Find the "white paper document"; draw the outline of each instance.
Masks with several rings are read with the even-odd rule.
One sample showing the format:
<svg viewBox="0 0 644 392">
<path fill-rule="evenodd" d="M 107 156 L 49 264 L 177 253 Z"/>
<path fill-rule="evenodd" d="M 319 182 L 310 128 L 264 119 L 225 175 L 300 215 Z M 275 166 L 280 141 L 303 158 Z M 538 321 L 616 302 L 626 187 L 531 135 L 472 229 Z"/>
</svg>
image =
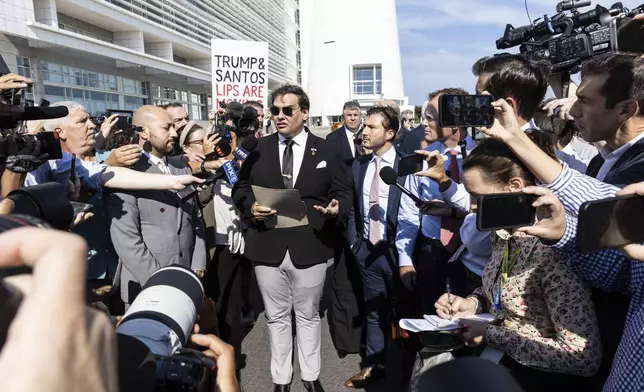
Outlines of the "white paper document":
<svg viewBox="0 0 644 392">
<path fill-rule="evenodd" d="M 448 331 L 461 328 L 460 324 L 458 324 L 459 319 L 455 318 L 451 320 L 445 319 L 432 315 L 425 315 L 423 319 L 401 319 L 399 323 L 400 327 L 410 332 L 433 331 Z M 480 314 L 462 318 L 459 320 L 473 320 L 488 323 L 496 319 L 494 316 L 488 313 Z"/>
<path fill-rule="evenodd" d="M 274 228 L 288 228 L 308 225 L 307 211 L 305 203 L 301 199 L 298 189 L 278 189 L 266 188 L 252 185 L 252 189 L 257 202 L 261 206 L 269 207 L 277 211 L 277 222 Z"/>
</svg>

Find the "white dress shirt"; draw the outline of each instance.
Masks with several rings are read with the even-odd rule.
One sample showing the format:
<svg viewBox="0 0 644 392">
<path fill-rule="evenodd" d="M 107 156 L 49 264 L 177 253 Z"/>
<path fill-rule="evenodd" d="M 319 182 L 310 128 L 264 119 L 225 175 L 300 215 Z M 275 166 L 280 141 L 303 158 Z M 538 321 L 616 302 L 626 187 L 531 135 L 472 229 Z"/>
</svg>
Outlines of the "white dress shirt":
<svg viewBox="0 0 644 392">
<path fill-rule="evenodd" d="M 383 182 L 375 171 L 376 167 L 376 158 L 375 153 L 371 160 L 368 164 L 364 179 L 362 196 L 363 198 L 363 222 L 364 230 L 363 237 L 369 240 L 370 218 L 369 214 L 370 204 L 370 189 L 374 174 L 378 176 L 379 186 L 379 197 L 380 219 L 379 223 L 381 236 L 380 240 L 386 239 L 386 224 L 388 201 L 390 186 Z M 396 151 L 392 146 L 388 151 L 381 156 L 380 169 L 387 167 L 393 168 L 396 157 Z"/>
<path fill-rule="evenodd" d="M 164 174 L 171 175 L 171 173 L 169 167 L 167 163 L 167 158 L 165 157 L 160 158 L 146 152 L 145 154 L 148 158 L 150 162 L 158 167 Z"/>
<path fill-rule="evenodd" d="M 355 139 L 355 133 L 351 131 L 345 126 L 345 131 L 353 157 L 355 157 L 356 154 L 355 153 L 356 146 L 354 141 Z"/>
<path fill-rule="evenodd" d="M 613 151 L 611 151 L 605 146 L 598 151 L 602 156 L 604 158 L 604 162 L 599 171 L 597 175 L 597 179 L 603 182 L 606 176 L 613 166 L 629 148 L 635 144 L 644 137 L 644 132 L 643 132 L 628 143 L 624 145 Z"/>
<path fill-rule="evenodd" d="M 299 173 L 302 163 L 305 151 L 307 141 L 308 137 L 308 133 L 304 128 L 298 135 L 292 138 L 293 142 L 292 148 L 293 156 L 293 184 L 296 185 Z M 283 142 L 287 139 L 279 133 L 278 137 L 279 141 L 279 153 L 280 167 L 283 173 L 283 159 L 284 153 L 286 149 L 286 144 Z"/>
</svg>

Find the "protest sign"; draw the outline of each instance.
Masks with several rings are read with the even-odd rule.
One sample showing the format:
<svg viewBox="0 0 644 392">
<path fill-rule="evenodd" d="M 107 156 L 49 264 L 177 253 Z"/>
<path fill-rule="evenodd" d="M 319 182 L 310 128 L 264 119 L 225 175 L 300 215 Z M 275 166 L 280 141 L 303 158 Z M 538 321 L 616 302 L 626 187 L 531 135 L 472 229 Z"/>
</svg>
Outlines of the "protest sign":
<svg viewBox="0 0 644 392">
<path fill-rule="evenodd" d="M 213 39 L 212 44 L 213 103 L 215 108 L 220 107 L 220 102 L 228 103 L 232 101 L 243 103 L 247 101 L 258 101 L 266 107 L 268 75 L 268 54 L 269 48 L 267 42 L 245 41 Z"/>
</svg>

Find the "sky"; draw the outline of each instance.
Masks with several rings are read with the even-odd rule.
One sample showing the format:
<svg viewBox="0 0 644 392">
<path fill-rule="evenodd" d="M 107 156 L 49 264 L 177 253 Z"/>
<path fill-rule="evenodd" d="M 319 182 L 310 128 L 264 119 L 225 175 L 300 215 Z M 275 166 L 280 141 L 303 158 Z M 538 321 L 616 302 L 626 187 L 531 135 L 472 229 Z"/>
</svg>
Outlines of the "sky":
<svg viewBox="0 0 644 392">
<path fill-rule="evenodd" d="M 489 56 L 498 52 L 494 42 L 503 36 L 506 24 L 510 23 L 515 27 L 527 25 L 530 20 L 527 15 L 524 0 L 396 0 L 398 26 L 405 93 L 409 98 L 410 104 L 422 105 L 429 92 L 446 87 L 461 87 L 470 92 L 474 91 L 475 79 L 471 72 L 471 68 L 475 61 L 484 56 Z M 532 19 L 556 13 L 557 0 L 527 0 L 528 9 Z M 602 2 L 593 1 L 592 6 L 582 8 L 582 12 L 593 8 L 598 4 L 608 8 L 617 0 L 602 0 Z M 625 7 L 636 8 L 643 0 L 621 0 Z"/>
</svg>

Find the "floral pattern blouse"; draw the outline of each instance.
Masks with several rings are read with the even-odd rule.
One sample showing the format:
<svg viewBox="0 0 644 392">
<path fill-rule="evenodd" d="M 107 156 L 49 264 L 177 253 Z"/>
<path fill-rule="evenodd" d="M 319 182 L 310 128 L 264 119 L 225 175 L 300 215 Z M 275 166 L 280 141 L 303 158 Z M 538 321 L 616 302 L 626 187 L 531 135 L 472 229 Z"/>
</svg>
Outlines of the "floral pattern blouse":
<svg viewBox="0 0 644 392">
<path fill-rule="evenodd" d="M 487 344 L 498 348 L 522 365 L 542 370 L 581 376 L 592 376 L 597 372 L 601 363 L 602 353 L 599 331 L 589 288 L 567 265 L 565 255 L 554 249 L 543 245 L 538 238 L 527 236 L 509 236 L 507 232 L 490 235 L 493 252 L 483 274 L 481 287 L 474 292 L 479 304 L 477 313 L 489 311 L 505 321 L 499 326 L 488 325 L 485 337 Z M 502 280 L 502 264 L 506 253 L 511 261 L 515 255 L 515 264 L 509 271 L 501 292 L 498 313 L 495 309 L 494 301 Z"/>
</svg>

